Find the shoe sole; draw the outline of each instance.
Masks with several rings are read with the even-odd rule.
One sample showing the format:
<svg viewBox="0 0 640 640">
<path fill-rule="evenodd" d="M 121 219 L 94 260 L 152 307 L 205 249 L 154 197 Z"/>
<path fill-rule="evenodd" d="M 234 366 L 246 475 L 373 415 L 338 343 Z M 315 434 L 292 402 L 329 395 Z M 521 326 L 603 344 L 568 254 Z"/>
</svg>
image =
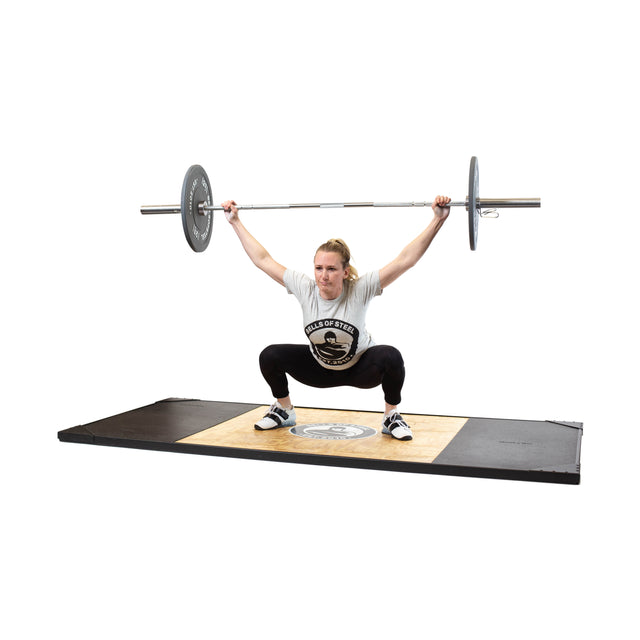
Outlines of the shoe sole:
<svg viewBox="0 0 640 640">
<path fill-rule="evenodd" d="M 281 425 L 276 425 L 272 427 L 260 427 L 259 425 L 255 424 L 254 425 L 254 429 L 257 430 L 264 431 L 277 429 L 282 428 L 295 426 L 297 424 L 294 422 L 292 423 L 285 423 Z"/>
</svg>

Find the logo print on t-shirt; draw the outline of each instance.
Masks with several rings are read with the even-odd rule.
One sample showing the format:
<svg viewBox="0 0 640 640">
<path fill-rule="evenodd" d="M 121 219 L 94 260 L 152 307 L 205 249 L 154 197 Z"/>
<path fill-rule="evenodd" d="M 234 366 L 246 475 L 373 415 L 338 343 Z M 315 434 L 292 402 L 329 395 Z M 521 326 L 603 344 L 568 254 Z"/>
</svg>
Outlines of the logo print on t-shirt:
<svg viewBox="0 0 640 640">
<path fill-rule="evenodd" d="M 356 327 L 348 323 L 334 319 L 325 319 L 316 321 L 308 325 L 305 329 L 306 334 L 310 341 L 315 357 L 320 361 L 328 366 L 341 366 L 348 363 L 357 351 L 359 331 Z"/>
</svg>

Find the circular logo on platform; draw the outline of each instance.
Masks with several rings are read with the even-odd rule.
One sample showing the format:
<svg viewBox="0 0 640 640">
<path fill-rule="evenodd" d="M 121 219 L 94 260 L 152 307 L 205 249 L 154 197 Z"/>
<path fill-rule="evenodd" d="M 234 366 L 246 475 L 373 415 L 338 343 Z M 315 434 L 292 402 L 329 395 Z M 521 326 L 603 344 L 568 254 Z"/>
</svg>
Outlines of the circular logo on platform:
<svg viewBox="0 0 640 640">
<path fill-rule="evenodd" d="M 314 424 L 299 425 L 291 428 L 290 433 L 297 436 L 315 439 L 336 440 L 350 440 L 367 438 L 373 436 L 378 432 L 374 429 L 369 427 L 359 425 L 342 423 L 312 423 Z"/>
</svg>

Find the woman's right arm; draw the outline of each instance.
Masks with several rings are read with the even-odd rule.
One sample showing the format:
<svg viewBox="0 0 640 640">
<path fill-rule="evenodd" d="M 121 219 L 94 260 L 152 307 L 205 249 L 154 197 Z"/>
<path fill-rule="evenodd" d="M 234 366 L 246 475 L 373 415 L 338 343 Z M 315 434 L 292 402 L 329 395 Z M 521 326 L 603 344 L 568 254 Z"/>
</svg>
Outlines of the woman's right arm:
<svg viewBox="0 0 640 640">
<path fill-rule="evenodd" d="M 225 211 L 225 215 L 228 221 L 232 226 L 238 237 L 245 251 L 254 264 L 277 282 L 284 286 L 284 274 L 287 268 L 276 262 L 262 245 L 252 236 L 239 219 L 236 203 L 232 200 L 228 200 L 221 204 Z"/>
</svg>

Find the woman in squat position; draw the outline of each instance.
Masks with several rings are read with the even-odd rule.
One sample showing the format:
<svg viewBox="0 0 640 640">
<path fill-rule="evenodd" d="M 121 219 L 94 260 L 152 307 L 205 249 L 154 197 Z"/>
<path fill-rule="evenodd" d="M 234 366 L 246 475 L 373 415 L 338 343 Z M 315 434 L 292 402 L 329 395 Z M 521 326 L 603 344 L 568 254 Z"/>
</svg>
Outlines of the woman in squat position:
<svg viewBox="0 0 640 640">
<path fill-rule="evenodd" d="M 274 260 L 268 252 L 248 231 L 239 219 L 237 205 L 232 199 L 222 203 L 227 220 L 231 224 L 248 256 L 256 266 L 296 296 L 302 308 L 305 331 L 310 345 L 285 344 L 268 346 L 260 355 L 260 369 L 276 400 L 262 419 L 255 424 L 255 429 L 264 430 L 295 425 L 296 416 L 289 394 L 287 374 L 305 385 L 323 388 L 347 385 L 362 388 L 382 387 L 385 403 L 382 432 L 401 440 L 412 440 L 411 430 L 398 411 L 405 374 L 402 356 L 395 347 L 375 344 L 365 328 L 365 315 L 370 301 L 421 259 L 448 216 L 450 198 L 438 195 L 432 205 L 434 216 L 427 227 L 391 262 L 380 270 L 370 272 L 361 277 L 350 263 L 351 258 L 349 249 L 343 240 L 331 239 L 319 247 L 314 258 L 315 281 L 304 274 L 286 268 Z"/>
</svg>

